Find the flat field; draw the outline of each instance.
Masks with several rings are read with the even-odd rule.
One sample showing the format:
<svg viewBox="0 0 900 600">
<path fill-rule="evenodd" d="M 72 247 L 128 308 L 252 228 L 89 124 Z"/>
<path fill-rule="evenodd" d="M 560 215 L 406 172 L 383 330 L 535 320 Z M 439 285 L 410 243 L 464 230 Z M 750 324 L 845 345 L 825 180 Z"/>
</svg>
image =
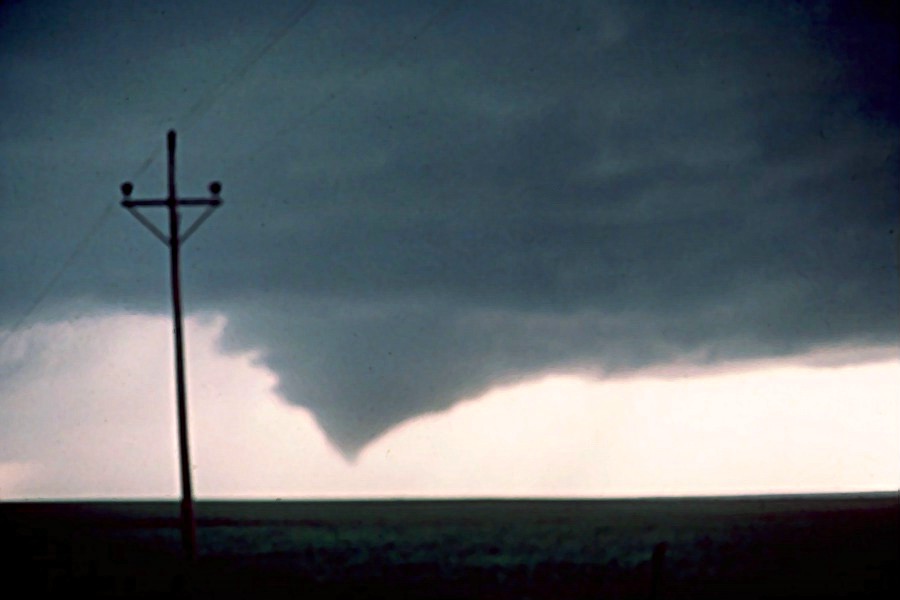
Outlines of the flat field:
<svg viewBox="0 0 900 600">
<path fill-rule="evenodd" d="M 409 500 L 387 501 L 198 501 L 197 506 L 199 558 L 189 568 L 181 558 L 177 502 L 0 502 L 0 521 L 6 589 L 23 585 L 31 597 L 67 597 L 82 591 L 93 597 L 298 598 L 725 598 L 896 598 L 900 563 L 900 501 L 897 494 L 619 500 Z"/>
</svg>

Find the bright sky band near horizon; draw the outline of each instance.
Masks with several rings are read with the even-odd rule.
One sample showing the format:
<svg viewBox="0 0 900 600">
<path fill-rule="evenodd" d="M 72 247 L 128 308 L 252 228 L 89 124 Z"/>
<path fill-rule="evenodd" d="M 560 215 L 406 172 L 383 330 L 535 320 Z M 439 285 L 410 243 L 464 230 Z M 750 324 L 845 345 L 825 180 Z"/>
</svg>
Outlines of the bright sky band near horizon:
<svg viewBox="0 0 900 600">
<path fill-rule="evenodd" d="M 751 364 L 688 374 L 657 372 L 608 382 L 563 374 L 497 389 L 447 410 L 401 423 L 365 448 L 351 464 L 333 447 L 307 410 L 284 403 L 273 390 L 276 376 L 256 362 L 251 354 L 222 355 L 216 343 L 224 317 L 189 318 L 190 418 L 196 495 L 200 498 L 265 498 L 608 497 L 773 494 L 890 491 L 900 488 L 900 410 L 896 396 L 900 360 L 886 352 L 864 364 L 841 364 L 841 352 L 822 353 L 790 364 Z M 167 318 L 118 315 L 36 327 L 22 333 L 0 357 L 0 369 L 28 354 L 31 368 L 44 374 L 37 386 L 23 373 L 8 386 L 2 422 L 6 449 L 30 459 L 0 462 L 0 499 L 174 498 L 179 497 L 170 332 Z M 39 439 L 29 439 L 26 433 L 43 423 L 46 433 Z"/>
</svg>

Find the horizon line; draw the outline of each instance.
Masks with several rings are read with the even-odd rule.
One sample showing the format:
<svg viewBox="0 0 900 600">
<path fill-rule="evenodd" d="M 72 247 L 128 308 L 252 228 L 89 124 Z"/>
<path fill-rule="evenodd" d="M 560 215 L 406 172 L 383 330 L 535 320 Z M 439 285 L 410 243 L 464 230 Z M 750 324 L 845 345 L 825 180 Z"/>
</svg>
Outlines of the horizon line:
<svg viewBox="0 0 900 600">
<path fill-rule="evenodd" d="M 544 502 L 565 501 L 663 501 L 714 500 L 769 500 L 807 498 L 866 498 L 896 496 L 900 502 L 900 489 L 882 490 L 750 493 L 654 495 L 580 496 L 371 496 L 292 497 L 266 496 L 234 496 L 194 497 L 195 502 L 201 503 L 216 502 L 260 502 L 311 503 L 332 502 L 336 503 L 371 502 L 491 502 L 540 501 Z M 0 499 L 0 504 L 107 503 L 180 503 L 180 498 L 174 496 L 166 497 L 84 497 L 62 498 L 28 498 Z"/>
</svg>

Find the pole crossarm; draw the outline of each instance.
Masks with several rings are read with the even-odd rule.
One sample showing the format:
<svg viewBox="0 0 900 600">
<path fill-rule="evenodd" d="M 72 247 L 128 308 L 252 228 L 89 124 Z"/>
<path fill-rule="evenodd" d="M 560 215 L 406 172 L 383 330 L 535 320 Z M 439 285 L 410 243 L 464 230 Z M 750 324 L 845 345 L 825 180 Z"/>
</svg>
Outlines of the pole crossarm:
<svg viewBox="0 0 900 600">
<path fill-rule="evenodd" d="M 214 196 L 207 198 L 184 198 L 176 199 L 175 204 L 178 206 L 219 206 L 224 202 L 219 198 Z M 123 199 L 121 205 L 126 208 L 139 207 L 162 206 L 168 206 L 170 202 L 168 199 L 153 199 L 137 200 Z"/>
<path fill-rule="evenodd" d="M 128 209 L 137 207 L 160 206 L 167 206 L 167 200 L 162 199 L 144 200 L 133 200 L 123 199 L 121 203 L 122 206 Z M 126 195 L 127 197 L 130 193 L 129 191 Z"/>
<path fill-rule="evenodd" d="M 184 233 L 179 235 L 179 243 L 184 243 L 211 215 L 214 210 L 222 205 L 223 201 L 219 196 L 221 185 L 217 182 L 211 183 L 209 187 L 211 196 L 206 198 L 198 198 L 148 199 L 136 200 L 129 198 L 133 188 L 132 184 L 125 182 L 121 187 L 124 198 L 121 203 L 131 214 L 155 236 L 167 245 L 172 245 L 172 238 L 167 236 L 154 224 L 136 209 L 144 207 L 176 207 L 180 206 L 201 207 L 206 207 L 205 211 L 186 229 Z M 180 226 L 180 214 L 178 219 Z"/>
<path fill-rule="evenodd" d="M 182 497 L 181 506 L 181 522 L 182 542 L 186 560 L 192 563 L 196 556 L 196 532 L 188 441 L 187 408 L 187 396 L 182 309 L 180 286 L 180 247 L 222 203 L 220 196 L 221 185 L 218 181 L 209 184 L 210 198 L 177 198 L 175 182 L 175 151 L 176 133 L 170 130 L 167 135 L 168 162 L 167 166 L 168 196 L 164 199 L 131 199 L 133 186 L 130 182 L 122 183 L 121 188 L 123 196 L 121 203 L 144 226 L 169 247 L 171 288 L 173 312 L 178 429 Z M 153 207 L 166 207 L 168 214 L 168 236 L 137 209 Z M 180 231 L 180 215 L 178 209 L 182 206 L 202 206 L 207 208 L 182 234 Z"/>
</svg>

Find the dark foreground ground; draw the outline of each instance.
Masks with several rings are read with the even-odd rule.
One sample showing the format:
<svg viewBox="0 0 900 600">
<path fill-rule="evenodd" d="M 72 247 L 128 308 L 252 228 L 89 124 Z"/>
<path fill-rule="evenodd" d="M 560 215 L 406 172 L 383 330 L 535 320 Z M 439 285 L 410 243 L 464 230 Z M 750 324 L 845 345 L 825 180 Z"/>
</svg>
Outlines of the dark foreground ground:
<svg viewBox="0 0 900 600">
<path fill-rule="evenodd" d="M 895 495 L 811 496 L 673 500 L 537 501 L 533 500 L 310 502 L 198 502 L 199 560 L 188 570 L 181 561 L 177 502 L 0 503 L 3 588 L 8 591 L 21 587 L 17 597 L 70 597 L 83 591 L 91 597 L 293 598 L 555 598 L 894 598 L 898 590 L 900 503 Z"/>
</svg>

